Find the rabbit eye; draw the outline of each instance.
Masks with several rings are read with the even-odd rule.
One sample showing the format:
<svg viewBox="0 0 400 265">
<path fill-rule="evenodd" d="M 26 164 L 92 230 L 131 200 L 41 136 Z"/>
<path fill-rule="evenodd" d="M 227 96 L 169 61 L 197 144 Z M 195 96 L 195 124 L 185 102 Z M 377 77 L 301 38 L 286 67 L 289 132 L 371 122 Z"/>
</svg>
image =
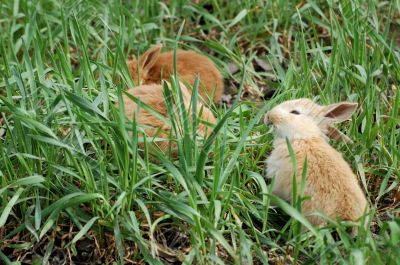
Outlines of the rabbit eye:
<svg viewBox="0 0 400 265">
<path fill-rule="evenodd" d="M 290 113 L 297 115 L 298 115 L 300 114 L 301 113 L 296 110 L 292 110 Z"/>
</svg>

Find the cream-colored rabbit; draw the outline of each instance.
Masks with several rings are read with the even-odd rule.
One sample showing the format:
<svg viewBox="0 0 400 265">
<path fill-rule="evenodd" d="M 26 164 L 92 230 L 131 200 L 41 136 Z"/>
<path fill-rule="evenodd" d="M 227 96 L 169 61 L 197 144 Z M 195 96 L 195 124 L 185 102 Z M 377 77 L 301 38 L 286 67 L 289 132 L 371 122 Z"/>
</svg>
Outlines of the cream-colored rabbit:
<svg viewBox="0 0 400 265">
<path fill-rule="evenodd" d="M 135 117 L 138 124 L 142 125 L 147 136 L 161 138 L 163 141 L 155 141 L 156 145 L 162 150 L 166 152 L 171 144 L 172 151 L 176 148 L 176 144 L 169 139 L 176 137 L 173 133 L 170 126 L 163 120 L 159 118 L 153 113 L 149 112 L 129 98 L 127 95 L 123 95 L 123 102 L 126 116 L 131 120 Z M 151 84 L 153 85 L 142 85 L 128 90 L 127 92 L 160 114 L 168 119 L 167 107 L 165 103 L 164 90 L 162 85 Z M 210 109 L 198 102 L 196 107 L 199 120 L 204 121 L 199 123 L 197 131 L 200 136 L 205 137 L 213 130 L 203 123 L 216 124 L 216 120 Z M 183 100 L 186 109 L 191 118 L 190 102 L 191 100 L 191 94 L 187 88 L 180 82 L 180 87 L 182 92 Z M 116 105 L 118 109 L 118 102 Z"/>
<path fill-rule="evenodd" d="M 223 79 L 220 72 L 209 58 L 192 51 L 188 51 L 178 50 L 176 56 L 176 70 L 180 80 L 193 86 L 197 75 L 200 79 L 199 94 L 207 105 L 213 101 L 218 104 L 223 92 Z M 170 75 L 173 75 L 173 61 L 174 55 L 173 51 L 161 53 L 161 45 L 154 45 L 137 59 L 133 58 L 127 62 L 130 73 L 136 85 L 143 84 L 161 84 L 161 79 L 169 80 Z"/>
<path fill-rule="evenodd" d="M 321 129 L 321 119 L 325 118 L 342 120 L 349 117 L 356 109 L 356 104 L 344 102 L 333 105 L 325 110 L 317 111 L 310 107 L 311 101 L 307 99 L 285 101 L 274 108 L 265 115 L 264 123 L 272 123 L 275 133 L 274 148 L 266 162 L 266 168 L 267 177 L 271 178 L 275 177 L 272 193 L 287 201 L 292 202 L 293 174 L 296 173 L 297 185 L 300 191 L 304 161 L 307 160 L 307 172 L 305 185 L 304 196 L 310 196 L 311 200 L 305 200 L 302 205 L 303 212 L 313 225 L 325 225 L 324 219 L 313 214 L 317 211 L 321 211 L 327 216 L 334 219 L 338 217 L 342 220 L 350 220 L 354 221 L 361 217 L 367 209 L 367 200 L 355 176 L 347 162 L 343 159 L 342 155 L 327 143 L 326 135 Z M 294 170 L 286 140 L 288 139 L 293 148 L 297 165 Z"/>
</svg>

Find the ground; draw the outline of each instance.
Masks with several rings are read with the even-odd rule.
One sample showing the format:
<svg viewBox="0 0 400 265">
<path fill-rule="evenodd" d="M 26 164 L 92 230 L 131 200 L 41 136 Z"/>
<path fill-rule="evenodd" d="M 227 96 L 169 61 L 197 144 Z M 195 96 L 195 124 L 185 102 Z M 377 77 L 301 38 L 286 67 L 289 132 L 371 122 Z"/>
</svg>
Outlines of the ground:
<svg viewBox="0 0 400 265">
<path fill-rule="evenodd" d="M 0 174 L 2 179 L 0 213 L 0 260 L 6 264 L 110 264 L 114 262 L 130 264 L 314 264 L 399 264 L 400 256 L 400 185 L 400 114 L 400 1 L 182 1 L 96 1 L 17 0 L 0 3 Z M 264 178 L 265 160 L 272 148 L 273 134 L 261 121 L 265 112 L 281 101 L 307 96 L 323 105 L 345 100 L 359 103 L 359 107 L 352 120 L 338 126 L 354 143 L 331 142 L 349 163 L 357 176 L 371 206 L 371 223 L 354 238 L 347 232 L 348 223 L 333 223 L 312 233 L 301 233 L 302 220 L 298 207 L 283 203 L 272 207 L 275 198 L 268 192 L 269 182 Z M 162 43 L 165 51 L 177 48 L 197 51 L 213 60 L 225 77 L 225 93 L 221 103 L 211 108 L 219 122 L 211 136 L 205 142 L 194 138 L 190 126 L 186 127 L 176 141 L 182 144 L 178 158 L 155 152 L 150 142 L 140 149 L 132 133 L 138 128 L 113 107 L 124 89 L 134 86 L 126 67 L 126 58 L 143 52 L 155 43 Z"/>
</svg>

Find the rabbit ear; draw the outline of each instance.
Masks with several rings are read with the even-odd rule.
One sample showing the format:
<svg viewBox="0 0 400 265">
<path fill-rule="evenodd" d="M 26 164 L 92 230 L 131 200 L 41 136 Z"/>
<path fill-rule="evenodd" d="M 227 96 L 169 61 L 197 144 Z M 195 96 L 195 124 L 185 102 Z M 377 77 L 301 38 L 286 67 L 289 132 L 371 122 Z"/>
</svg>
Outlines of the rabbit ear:
<svg viewBox="0 0 400 265">
<path fill-rule="evenodd" d="M 187 108 L 190 106 L 191 98 L 191 94 L 189 90 L 187 88 L 183 83 L 179 81 L 179 84 L 180 90 L 182 93 L 183 101 L 185 105 L 186 109 Z M 171 83 L 166 80 L 162 80 L 167 84 L 167 86 L 171 92 Z"/>
<path fill-rule="evenodd" d="M 324 116 L 326 118 L 328 118 L 330 124 L 339 123 L 344 121 L 350 118 L 357 108 L 358 104 L 356 103 L 345 102 L 342 102 L 330 105 L 329 105 L 325 107 Z"/>
<path fill-rule="evenodd" d="M 182 94 L 183 100 L 183 102 L 185 106 L 185 108 L 189 108 L 191 103 L 191 93 L 188 89 L 183 83 L 179 81 L 179 86 Z M 198 104 L 199 106 L 199 103 Z"/>
<path fill-rule="evenodd" d="M 160 44 L 158 44 L 153 46 L 142 55 L 140 56 L 139 63 L 141 70 L 147 73 L 153 67 L 157 60 L 160 54 L 162 45 Z"/>
<path fill-rule="evenodd" d="M 351 139 L 336 128 L 332 126 L 328 126 L 327 130 L 326 135 L 330 138 L 337 141 L 343 140 L 344 142 L 348 144 L 352 144 L 353 142 Z"/>
<path fill-rule="evenodd" d="M 187 100 L 189 103 L 191 100 L 191 93 L 188 89 L 183 83 L 179 81 L 179 85 L 182 92 L 182 94 L 185 100 Z"/>
</svg>

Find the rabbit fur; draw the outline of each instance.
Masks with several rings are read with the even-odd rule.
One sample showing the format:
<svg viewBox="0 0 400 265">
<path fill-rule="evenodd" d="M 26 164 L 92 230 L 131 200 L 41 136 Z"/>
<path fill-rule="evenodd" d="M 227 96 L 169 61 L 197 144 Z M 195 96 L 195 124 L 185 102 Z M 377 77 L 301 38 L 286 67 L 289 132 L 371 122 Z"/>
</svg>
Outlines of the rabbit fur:
<svg viewBox="0 0 400 265">
<path fill-rule="evenodd" d="M 147 136 L 161 138 L 161 141 L 155 141 L 155 143 L 163 152 L 167 151 L 170 146 L 172 150 L 176 149 L 176 144 L 170 141 L 171 135 L 173 136 L 172 130 L 169 124 L 166 124 L 165 120 L 160 119 L 140 106 L 126 95 L 124 94 L 122 98 L 126 117 L 130 120 L 135 119 L 138 124 L 142 125 Z M 144 85 L 132 88 L 127 91 L 127 93 L 133 96 L 163 116 L 168 117 L 167 109 L 165 101 L 164 90 L 163 85 L 152 84 L 150 85 Z M 204 106 L 201 102 L 197 102 L 197 113 L 199 121 L 197 131 L 198 135 L 205 137 L 213 130 L 203 123 L 216 124 L 216 119 L 210 109 Z M 191 100 L 191 92 L 180 82 L 180 88 L 182 92 L 184 106 L 191 118 L 190 104 Z M 116 103 L 116 107 L 118 108 L 120 104 Z"/>
<path fill-rule="evenodd" d="M 209 58 L 192 51 L 177 50 L 176 57 L 176 69 L 179 79 L 193 87 L 197 75 L 200 78 L 199 93 L 203 100 L 208 106 L 212 102 L 218 103 L 220 101 L 223 91 L 224 84 L 222 76 L 220 72 Z M 164 79 L 169 80 L 170 75 L 173 75 L 173 70 L 174 52 L 172 51 L 161 53 L 161 44 L 153 46 L 139 57 L 139 60 L 133 58 L 127 62 L 128 68 L 133 79 L 136 85 L 143 84 L 161 84 L 161 80 Z"/>
<path fill-rule="evenodd" d="M 325 219 L 313 214 L 317 211 L 321 211 L 330 218 L 354 221 L 360 218 L 368 208 L 366 198 L 358 182 L 357 178 L 341 154 L 328 144 L 326 134 L 321 128 L 326 128 L 335 122 L 329 121 L 323 121 L 323 116 L 336 122 L 350 117 L 358 105 L 352 103 L 344 102 L 332 105 L 328 109 L 321 106 L 309 109 L 313 103 L 310 99 L 299 99 L 283 102 L 275 107 L 265 115 L 264 122 L 273 125 L 275 132 L 274 149 L 266 161 L 266 171 L 268 179 L 275 177 L 272 193 L 287 201 L 292 202 L 293 174 L 296 173 L 297 186 L 301 187 L 302 176 L 304 161 L 307 160 L 307 172 L 305 184 L 304 196 L 311 196 L 310 200 L 305 200 L 302 205 L 302 210 L 312 225 L 318 226 L 326 224 Z M 293 149 L 296 160 L 296 168 L 294 168 L 285 139 L 288 139 Z"/>
<path fill-rule="evenodd" d="M 340 123 L 348 119 L 351 115 L 357 108 L 357 104 L 349 102 L 343 102 L 327 105 L 326 106 L 320 105 L 307 98 L 303 98 L 294 102 L 300 104 L 303 108 L 307 110 L 307 114 L 314 119 L 318 126 L 325 135 L 331 139 L 338 141 L 343 141 L 346 143 L 352 143 L 352 140 L 347 136 L 334 127 L 335 124 Z"/>
</svg>

